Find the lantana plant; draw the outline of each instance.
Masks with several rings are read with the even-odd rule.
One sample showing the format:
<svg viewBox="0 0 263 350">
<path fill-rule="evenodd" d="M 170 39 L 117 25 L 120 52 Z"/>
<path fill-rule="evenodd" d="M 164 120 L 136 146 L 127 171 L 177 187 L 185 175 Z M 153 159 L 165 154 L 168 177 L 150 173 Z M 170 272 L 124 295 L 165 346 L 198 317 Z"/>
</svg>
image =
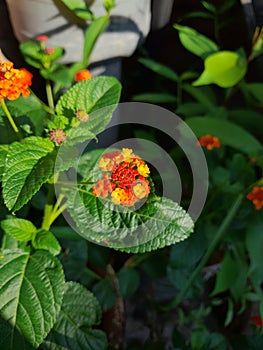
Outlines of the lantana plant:
<svg viewBox="0 0 263 350">
<path fill-rule="evenodd" d="M 101 315 L 100 305 L 94 295 L 82 285 L 75 282 L 66 281 L 60 258 L 62 252 L 60 243 L 55 234 L 54 224 L 66 210 L 75 223 L 76 227 L 86 239 L 128 252 L 146 252 L 187 239 L 193 229 L 193 220 L 176 202 L 156 195 L 149 165 L 130 148 L 116 149 L 97 149 L 79 154 L 80 145 L 93 139 L 106 128 L 120 99 L 121 85 L 115 78 L 107 76 L 92 76 L 86 67 L 91 50 L 85 41 L 83 61 L 68 67 L 56 62 L 63 54 L 63 48 L 48 48 L 48 37 L 42 35 L 34 40 L 20 44 L 26 61 L 39 70 L 45 81 L 47 103 L 36 96 L 31 87 L 33 74 L 24 68 L 18 68 L 8 59 L 0 61 L 0 122 L 1 136 L 0 151 L 1 217 L 2 241 L 0 255 L 0 348 L 17 350 L 38 348 L 51 349 L 107 349 L 107 340 L 104 332 L 94 327 L 100 325 Z M 108 15 L 100 21 L 100 30 L 89 27 L 88 32 L 95 40 L 108 21 Z M 77 174 L 77 183 L 73 183 L 67 175 L 73 170 Z M 41 195 L 45 203 L 44 207 L 38 206 Z M 147 231 L 143 240 L 138 237 L 144 229 Z M 37 215 L 33 214 L 35 204 L 38 208 Z"/>
</svg>

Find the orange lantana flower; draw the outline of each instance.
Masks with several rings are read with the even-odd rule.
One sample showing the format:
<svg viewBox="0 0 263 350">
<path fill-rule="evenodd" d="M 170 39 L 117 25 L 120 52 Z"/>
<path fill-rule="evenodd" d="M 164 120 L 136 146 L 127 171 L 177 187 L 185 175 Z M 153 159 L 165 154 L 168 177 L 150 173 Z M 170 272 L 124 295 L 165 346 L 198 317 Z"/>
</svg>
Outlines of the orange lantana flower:
<svg viewBox="0 0 263 350">
<path fill-rule="evenodd" d="M 254 205 L 256 210 L 260 210 L 263 206 L 263 187 L 258 186 L 254 186 L 251 192 L 247 195 L 247 199 L 251 200 L 252 201 Z"/>
<path fill-rule="evenodd" d="M 146 178 L 150 173 L 148 166 L 142 159 L 133 153 L 131 149 L 123 148 L 121 152 L 115 151 L 104 154 L 97 164 L 103 173 L 103 179 L 98 180 L 93 187 L 93 192 L 96 197 L 106 198 L 108 197 L 114 204 L 126 206 L 132 206 L 136 203 L 147 198 L 150 192 L 150 187 L 149 182 Z"/>
<path fill-rule="evenodd" d="M 219 148 L 221 145 L 218 137 L 208 134 L 207 135 L 201 136 L 198 141 L 198 145 L 202 146 L 203 147 L 207 148 L 207 150 L 211 150 L 215 148 Z"/>
<path fill-rule="evenodd" d="M 32 83 L 32 74 L 24 68 L 20 69 L 15 69 L 12 62 L 0 62 L 0 100 L 7 98 L 10 100 L 16 100 L 21 94 L 25 97 L 29 96 L 30 92 L 28 88 Z"/>
<path fill-rule="evenodd" d="M 85 70 L 81 70 L 76 73 L 74 78 L 76 82 L 77 82 L 90 79 L 92 76 L 89 70 L 87 69 L 83 69 Z"/>
</svg>

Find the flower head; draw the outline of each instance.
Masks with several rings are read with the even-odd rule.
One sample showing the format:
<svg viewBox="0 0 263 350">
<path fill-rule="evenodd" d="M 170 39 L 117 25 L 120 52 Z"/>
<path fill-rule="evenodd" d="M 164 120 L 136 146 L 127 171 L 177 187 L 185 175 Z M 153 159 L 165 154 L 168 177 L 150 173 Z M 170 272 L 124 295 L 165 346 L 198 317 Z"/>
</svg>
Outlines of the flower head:
<svg viewBox="0 0 263 350">
<path fill-rule="evenodd" d="M 47 35 L 38 35 L 36 38 L 36 40 L 40 42 L 45 42 L 49 40 L 47 39 L 49 39 Z"/>
<path fill-rule="evenodd" d="M 49 132 L 49 139 L 54 142 L 57 146 L 59 145 L 66 140 L 66 136 L 65 132 L 61 129 L 54 129 Z"/>
<path fill-rule="evenodd" d="M 263 319 L 259 316 L 252 316 L 250 319 L 253 324 L 260 328 L 263 327 Z"/>
<path fill-rule="evenodd" d="M 92 76 L 89 70 L 88 69 L 85 69 L 81 70 L 76 73 L 74 78 L 76 82 L 77 82 L 90 79 Z"/>
<path fill-rule="evenodd" d="M 24 68 L 20 69 L 15 69 L 12 62 L 0 62 L 0 100 L 6 98 L 10 100 L 16 100 L 21 94 L 25 97 L 29 96 L 30 92 L 28 88 L 32 83 L 32 74 Z"/>
<path fill-rule="evenodd" d="M 88 121 L 89 117 L 88 113 L 86 111 L 82 110 L 78 110 L 76 113 L 76 118 L 80 120 L 80 121 L 85 123 L 86 122 Z"/>
<path fill-rule="evenodd" d="M 52 47 L 48 47 L 50 48 L 45 48 L 44 50 L 44 54 L 45 53 L 49 55 L 53 54 L 55 51 L 56 50 Z"/>
<path fill-rule="evenodd" d="M 198 141 L 198 145 L 204 147 L 208 150 L 214 150 L 212 149 L 217 148 L 221 147 L 221 145 L 218 137 L 208 134 L 207 135 L 201 136 Z"/>
<path fill-rule="evenodd" d="M 254 205 L 256 210 L 260 210 L 263 206 L 263 187 L 259 186 L 254 186 L 251 192 L 247 195 L 247 199 L 252 201 Z"/>
<path fill-rule="evenodd" d="M 126 206 L 131 206 L 140 201 L 147 198 L 151 190 L 149 182 L 146 178 L 150 173 L 148 166 L 142 159 L 135 155 L 131 149 L 123 148 L 122 152 L 118 151 L 109 152 L 103 155 L 97 164 L 103 173 L 104 178 L 97 181 L 96 185 L 93 186 L 93 192 L 96 197 L 109 198 L 114 204 Z"/>
</svg>

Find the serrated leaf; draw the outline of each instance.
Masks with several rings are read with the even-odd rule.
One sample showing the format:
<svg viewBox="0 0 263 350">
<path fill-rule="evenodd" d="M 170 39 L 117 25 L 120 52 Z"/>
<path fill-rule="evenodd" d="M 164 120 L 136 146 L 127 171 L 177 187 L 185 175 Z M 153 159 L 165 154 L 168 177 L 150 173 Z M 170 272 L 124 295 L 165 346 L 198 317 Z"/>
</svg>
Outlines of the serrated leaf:
<svg viewBox="0 0 263 350">
<path fill-rule="evenodd" d="M 24 139 L 23 143 L 16 142 L 10 145 L 6 161 L 5 171 L 3 177 L 3 195 L 5 203 L 9 210 L 16 211 L 29 201 L 45 182 L 53 176 L 55 172 L 66 170 L 73 165 L 76 160 L 78 153 L 77 149 L 73 147 L 67 148 L 67 146 L 63 145 L 63 152 L 58 152 L 58 150 L 54 150 L 54 145 L 50 140 L 39 137 L 31 137 Z"/>
<path fill-rule="evenodd" d="M 235 85 L 245 76 L 247 69 L 247 61 L 242 56 L 235 52 L 227 51 L 222 51 L 209 55 L 205 60 L 204 65 L 205 69 L 201 75 L 197 80 L 193 82 L 193 86 L 198 86 L 212 84 L 214 83 L 223 88 L 231 87 Z"/>
<path fill-rule="evenodd" d="M 56 106 L 56 110 L 57 114 L 71 117 L 75 116 L 76 111 L 81 110 L 87 112 L 89 115 L 89 119 L 87 123 L 82 123 L 80 128 L 78 130 L 78 126 L 74 127 L 71 132 L 72 134 L 72 141 L 69 134 L 67 142 L 71 141 L 71 145 L 78 131 L 81 133 L 81 137 L 85 139 L 85 130 L 86 132 L 86 139 L 92 138 L 103 130 L 110 120 L 117 103 L 119 102 L 121 87 L 120 83 L 114 77 L 98 76 L 85 81 L 80 82 L 67 91 L 59 100 Z M 77 142 L 79 142 L 78 138 Z"/>
<path fill-rule="evenodd" d="M 19 249 L 26 250 L 27 248 L 27 242 L 24 242 L 16 240 L 15 238 L 8 234 L 4 234 L 2 241 L 1 250 L 14 249 Z"/>
<path fill-rule="evenodd" d="M 42 251 L 37 252 L 32 255 L 25 251 L 17 249 L 18 250 L 5 250 L 1 252 L 0 265 L 0 303 L 1 317 L 7 322 L 8 334 L 5 329 L 0 328 L 0 339 L 1 349 L 9 350 L 28 349 L 26 343 L 31 344 L 35 349 L 39 346 L 52 328 L 55 322 L 61 307 L 64 288 L 64 277 L 61 266 L 58 260 L 49 253 Z"/>
<path fill-rule="evenodd" d="M 160 75 L 168 79 L 173 81 L 178 82 L 179 78 L 178 74 L 173 70 L 167 66 L 163 64 L 158 62 L 151 59 L 144 58 L 140 58 L 138 61 L 142 64 L 147 68 Z"/>
<path fill-rule="evenodd" d="M 210 134 L 218 137 L 221 143 L 221 144 L 232 147 L 247 154 L 251 155 L 255 155 L 262 152 L 262 146 L 256 138 L 251 134 L 244 129 L 237 125 L 228 121 L 224 120 L 215 119 L 206 117 L 194 117 L 186 120 L 188 126 L 191 128 L 198 138 L 203 135 Z"/>
<path fill-rule="evenodd" d="M 37 230 L 34 236 L 32 241 L 32 245 L 36 250 L 39 249 L 48 250 L 51 254 L 56 255 L 60 254 L 61 248 L 61 247 L 59 243 L 53 234 L 49 231 L 42 229 L 38 229 L 40 230 Z"/>
<path fill-rule="evenodd" d="M 178 242 L 187 238 L 193 229 L 193 222 L 189 215 L 176 203 L 166 198 L 157 199 L 153 196 L 137 210 L 133 207 L 120 207 L 115 205 L 109 200 L 95 197 L 92 190 L 92 185 L 83 185 L 78 189 L 74 186 L 68 189 L 64 188 L 65 194 L 67 198 L 67 209 L 75 222 L 82 236 L 87 239 L 118 249 L 129 252 L 142 252 L 154 250 Z M 78 171 L 83 178 L 83 182 L 93 183 L 100 173 L 97 162 L 104 150 L 96 150 L 91 152 L 80 161 Z"/>
<path fill-rule="evenodd" d="M 179 34 L 179 37 L 182 44 L 186 49 L 196 55 L 202 57 L 200 58 L 204 59 L 208 56 L 218 51 L 219 51 L 219 47 L 211 40 L 205 36 L 199 33 L 195 30 L 189 27 L 180 25 L 175 23 L 174 28 L 178 30 Z"/>
<path fill-rule="evenodd" d="M 54 350 L 60 349 L 77 350 L 93 350 L 98 349 L 103 350 L 107 348 L 106 334 L 100 330 L 90 328 L 99 324 L 101 320 L 101 310 L 98 302 L 91 292 L 87 290 L 80 284 L 73 282 L 69 282 L 65 284 L 65 289 L 61 311 L 58 317 L 57 321 L 45 342 L 43 345 L 45 349 Z"/>
<path fill-rule="evenodd" d="M 18 210 L 31 199 L 34 194 L 38 191 L 41 186 L 50 176 L 49 169 L 39 164 L 43 158 L 54 149 L 54 145 L 50 140 L 39 137 L 28 137 L 22 143 L 15 142 L 10 145 L 6 161 L 3 177 L 3 197 L 6 205 L 9 210 Z"/>
<path fill-rule="evenodd" d="M 35 233 L 37 230 L 35 226 L 29 221 L 24 219 L 18 218 L 12 218 L 1 221 L 1 225 L 2 229 L 4 230 L 6 234 L 10 235 L 16 239 L 20 241 L 29 241 L 33 238 Z"/>
</svg>

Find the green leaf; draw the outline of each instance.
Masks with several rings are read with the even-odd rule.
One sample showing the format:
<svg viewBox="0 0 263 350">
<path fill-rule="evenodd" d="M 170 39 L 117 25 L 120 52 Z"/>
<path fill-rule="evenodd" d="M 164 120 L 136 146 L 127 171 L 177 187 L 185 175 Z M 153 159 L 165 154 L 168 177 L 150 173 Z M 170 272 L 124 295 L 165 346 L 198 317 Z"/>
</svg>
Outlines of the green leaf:
<svg viewBox="0 0 263 350">
<path fill-rule="evenodd" d="M 0 303 L 1 317 L 9 323 L 8 333 L 5 333 L 6 329 L 0 328 L 0 339 L 1 349 L 11 350 L 24 349 L 29 349 L 25 344 L 27 342 L 36 348 L 41 344 L 53 326 L 55 322 L 61 307 L 64 288 L 64 276 L 59 261 L 47 252 L 39 251 L 31 255 L 27 252 L 22 250 L 17 249 L 15 250 L 5 250 L 1 252 L 0 265 Z"/>
<path fill-rule="evenodd" d="M 215 14 L 217 10 L 216 8 L 217 7 L 212 4 L 206 1 L 201 1 L 201 4 L 209 11 L 214 14 Z"/>
<path fill-rule="evenodd" d="M 139 285 L 140 279 L 138 272 L 135 269 L 126 267 L 122 267 L 120 271 L 117 274 L 120 292 L 123 297 L 126 298 L 130 297 L 131 295 L 135 293 Z"/>
<path fill-rule="evenodd" d="M 116 292 L 112 283 L 108 278 L 105 278 L 96 283 L 92 289 L 92 291 L 98 300 L 101 306 L 104 311 L 111 309 L 117 301 L 117 297 Z"/>
<path fill-rule="evenodd" d="M 263 266 L 262 256 L 263 236 L 262 234 L 263 224 L 262 220 L 258 219 L 253 220 L 253 225 L 249 225 L 247 228 L 246 237 L 245 241 L 249 256 L 250 261 L 249 272 L 250 277 L 256 285 L 260 285 L 263 280 L 262 272 Z"/>
<path fill-rule="evenodd" d="M 179 78 L 177 73 L 166 65 L 162 64 L 151 59 L 143 58 L 139 58 L 138 62 L 139 61 L 142 64 L 147 68 L 148 68 L 154 72 L 168 79 L 173 81 L 178 82 Z"/>
<path fill-rule="evenodd" d="M 32 245 L 35 249 L 39 249 L 48 250 L 51 254 L 56 255 L 60 254 L 61 248 L 61 247 L 54 235 L 49 231 L 47 231 L 43 229 L 38 229 L 40 230 L 37 230 L 34 236 L 32 241 Z"/>
<path fill-rule="evenodd" d="M 36 135 L 42 135 L 43 130 L 43 126 L 44 120 L 47 115 L 47 113 L 43 107 L 42 103 L 38 99 L 32 92 L 30 96 L 26 97 L 20 96 L 17 100 L 11 101 L 7 101 L 7 105 L 10 112 L 13 117 L 19 118 L 19 123 L 20 125 L 25 122 L 30 124 L 35 132 Z M 1 108 L 0 111 L 1 114 Z"/>
<path fill-rule="evenodd" d="M 140 208 L 136 210 L 132 207 L 119 207 L 115 205 L 109 200 L 95 197 L 92 190 L 92 185 L 83 185 L 78 189 L 74 187 L 64 188 L 65 194 L 67 198 L 67 209 L 77 226 L 83 237 L 90 240 L 110 247 L 128 252 L 141 253 L 164 247 L 186 239 L 193 230 L 193 223 L 190 217 L 178 204 L 167 198 L 149 198 Z M 85 161 L 80 162 L 78 171 L 83 178 L 83 182 L 93 183 L 100 173 L 97 163 L 102 154 L 103 150 L 97 150 L 88 153 L 88 158 L 84 157 Z"/>
<path fill-rule="evenodd" d="M 109 25 L 110 24 L 109 15 L 105 16 L 99 17 L 93 20 L 87 29 L 85 33 L 84 45 L 83 52 L 83 56 L 82 61 L 83 65 L 87 66 L 89 63 L 90 57 L 92 53 L 94 47 L 99 37 L 106 29 Z"/>
<path fill-rule="evenodd" d="M 10 145 L 6 161 L 3 177 L 3 198 L 8 209 L 16 211 L 29 201 L 47 179 L 53 175 L 47 167 L 47 164 L 42 165 L 41 162 L 42 158 L 44 157 L 54 149 L 54 145 L 50 140 L 39 137 L 31 137 L 24 139 L 22 143 L 15 142 Z"/>
<path fill-rule="evenodd" d="M 27 246 L 27 242 L 24 242 L 16 240 L 15 238 L 8 234 L 4 234 L 2 241 L 1 250 L 14 249 L 21 249 L 25 250 L 28 249 Z"/>
<path fill-rule="evenodd" d="M 192 130 L 198 138 L 203 135 L 210 134 L 219 138 L 221 144 L 232 147 L 249 155 L 255 155 L 262 152 L 262 145 L 248 132 L 242 128 L 228 121 L 209 118 L 207 117 L 194 117 L 186 120 L 187 124 Z"/>
<path fill-rule="evenodd" d="M 263 88 L 263 84 L 261 83 L 248 83 L 244 85 L 243 84 L 242 88 L 247 90 L 252 96 L 262 104 L 263 104 L 263 93 L 262 95 Z"/>
<path fill-rule="evenodd" d="M 74 282 L 67 282 L 65 285 L 65 289 L 61 311 L 53 328 L 43 345 L 44 349 L 53 350 L 61 349 L 88 350 L 93 350 L 97 349 L 104 350 L 107 348 L 107 342 L 105 333 L 97 329 L 92 329 L 93 326 L 99 325 L 101 318 L 101 310 L 98 302 L 94 295 L 79 284 Z"/>
<path fill-rule="evenodd" d="M 6 234 L 10 235 L 16 239 L 20 241 L 31 241 L 34 236 L 37 230 L 35 226 L 29 221 L 24 219 L 18 218 L 11 218 L 2 221 L 1 224 L 2 229 L 4 230 Z"/>
<path fill-rule="evenodd" d="M 182 86 L 183 89 L 196 100 L 202 104 L 203 106 L 207 108 L 207 110 L 211 110 L 214 109 L 216 102 L 217 104 L 216 99 L 210 88 L 211 87 L 204 86 L 196 88 L 189 84 L 185 83 Z"/>
<path fill-rule="evenodd" d="M 176 103 L 177 101 L 177 99 L 175 95 L 168 93 L 141 93 L 143 94 L 139 94 L 132 97 L 133 101 L 139 101 L 151 103 Z"/>
<path fill-rule="evenodd" d="M 61 262 L 63 266 L 65 273 L 66 279 L 72 281 L 80 281 L 86 268 L 88 259 L 88 254 L 87 243 L 84 239 L 76 241 L 66 240 L 65 239 L 60 241 L 63 248 L 63 252 L 60 257 Z"/>
<path fill-rule="evenodd" d="M 235 85 L 245 76 L 247 69 L 247 61 L 242 56 L 235 52 L 227 51 L 221 51 L 210 55 L 206 58 L 204 63 L 205 69 L 199 78 L 194 82 L 193 81 L 193 86 L 207 85 L 213 83 L 223 88 L 231 87 Z"/>
<path fill-rule="evenodd" d="M 86 26 L 86 21 L 78 16 L 71 8 L 69 8 L 63 0 L 52 0 L 57 7 L 61 15 L 69 21 L 69 23 L 77 25 L 84 27 Z"/>
<path fill-rule="evenodd" d="M 262 28 L 256 27 L 254 33 L 252 41 L 252 51 L 250 55 L 250 60 L 254 59 L 259 56 L 262 55 L 263 51 L 263 32 Z"/>
<path fill-rule="evenodd" d="M 214 15 L 210 13 L 202 11 L 192 11 L 190 12 L 185 15 L 184 14 L 184 18 L 201 18 L 210 19 L 214 19 Z"/>
<path fill-rule="evenodd" d="M 179 37 L 182 44 L 187 50 L 196 55 L 204 59 L 208 56 L 218 51 L 219 51 L 219 47 L 211 40 L 205 36 L 199 33 L 195 30 L 189 27 L 180 25 L 175 23 L 174 28 L 178 30 L 179 34 Z"/>
<path fill-rule="evenodd" d="M 235 282 L 238 276 L 239 272 L 238 265 L 235 260 L 229 252 L 224 256 L 221 267 L 216 277 L 216 283 L 213 291 L 211 294 L 212 296 L 230 289 Z"/>
<path fill-rule="evenodd" d="M 104 76 L 99 76 L 79 83 L 75 85 L 60 98 L 56 106 L 56 111 L 58 115 L 62 115 L 73 118 L 75 115 L 76 111 L 81 110 L 86 111 L 89 115 L 89 120 L 85 123 L 81 123 L 81 126 L 74 126 L 68 134 L 67 140 L 70 144 L 75 143 L 74 139 L 76 138 L 76 142 L 84 141 L 87 139 L 93 138 L 95 134 L 97 134 L 103 130 L 110 120 L 113 112 L 120 98 L 121 86 L 116 78 Z M 79 130 L 79 136 L 77 137 Z"/>
<path fill-rule="evenodd" d="M 2 181 L 2 177 L 4 170 L 6 157 L 8 152 L 8 146 L 6 145 L 0 145 L 0 182 Z"/>
</svg>

